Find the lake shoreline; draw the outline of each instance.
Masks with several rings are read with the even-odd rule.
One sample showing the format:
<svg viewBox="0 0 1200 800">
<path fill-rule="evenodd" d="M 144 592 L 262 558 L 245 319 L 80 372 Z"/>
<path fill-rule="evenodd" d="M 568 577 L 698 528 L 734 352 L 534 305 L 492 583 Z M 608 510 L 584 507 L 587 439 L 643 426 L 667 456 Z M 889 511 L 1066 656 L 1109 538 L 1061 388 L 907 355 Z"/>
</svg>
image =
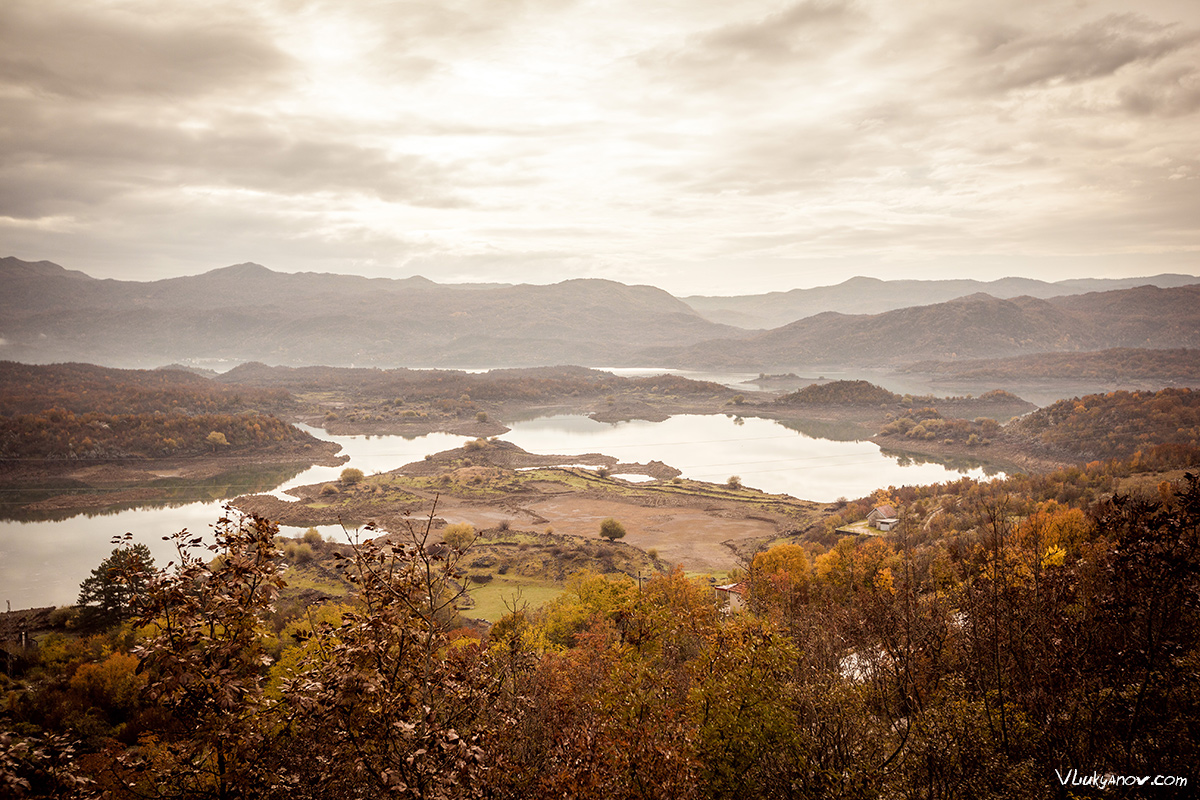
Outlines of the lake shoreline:
<svg viewBox="0 0 1200 800">
<path fill-rule="evenodd" d="M 512 430 L 504 421 L 558 415 L 583 415 L 597 422 L 613 424 L 636 421 L 660 422 L 682 415 L 714 416 L 777 421 L 810 436 L 872 442 L 892 450 L 909 451 L 950 462 L 966 459 L 984 463 L 999 462 L 1035 472 L 1067 465 L 1065 461 L 1047 459 L 1013 446 L 973 448 L 936 441 L 918 443 L 878 435 L 879 430 L 904 409 L 849 405 L 787 406 L 776 403 L 770 394 L 730 399 L 661 397 L 582 398 L 576 403 L 501 403 L 496 411 L 481 419 L 427 418 L 408 421 L 331 419 L 312 413 L 297 414 L 288 420 L 331 435 L 420 437 L 440 433 L 484 439 L 502 436 Z M 88 512 L 143 503 L 149 505 L 167 502 L 178 492 L 177 483 L 208 481 L 236 469 L 318 465 L 331 467 L 346 460 L 335 443 L 324 441 L 288 452 L 237 453 L 181 458 L 146 458 L 133 461 L 47 461 L 32 467 L 26 462 L 0 462 L 0 488 L 42 496 L 8 509 L 7 518 Z M 939 404 L 963 413 L 985 414 L 1007 417 L 1023 411 L 1026 405 L 975 400 L 946 400 Z M 821 426 L 833 426 L 839 433 Z"/>
<path fill-rule="evenodd" d="M 0 460 L 0 489 L 19 499 L 23 496 L 39 498 L 29 502 L 10 504 L 2 517 L 11 519 L 81 513 L 140 504 L 153 505 L 170 501 L 184 487 L 214 482 L 222 476 L 253 470 L 303 469 L 314 465 L 335 466 L 346 461 L 348 456 L 338 454 L 342 446 L 332 442 L 320 440 L 298 448 L 279 448 L 266 452 L 227 452 L 213 455 L 159 458 L 43 460 L 35 465 L 24 459 Z"/>
</svg>

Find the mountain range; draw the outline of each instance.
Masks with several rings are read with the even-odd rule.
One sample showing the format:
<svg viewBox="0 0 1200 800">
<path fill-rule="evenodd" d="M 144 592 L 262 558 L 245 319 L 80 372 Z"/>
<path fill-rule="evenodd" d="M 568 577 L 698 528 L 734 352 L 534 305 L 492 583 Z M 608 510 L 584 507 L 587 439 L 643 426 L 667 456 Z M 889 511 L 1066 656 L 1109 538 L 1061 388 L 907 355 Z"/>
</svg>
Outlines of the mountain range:
<svg viewBox="0 0 1200 800">
<path fill-rule="evenodd" d="M 982 293 L 931 305 L 915 306 L 877 314 L 850 315 L 827 311 L 748 337 L 706 342 L 683 348 L 666 348 L 653 354 L 677 366 L 691 368 L 756 368 L 784 365 L 839 364 L 886 368 L 924 359 L 943 361 L 1010 356 L 1035 353 L 1095 351 L 1112 348 L 1193 348 L 1200 344 L 1200 284 L 1166 289 L 1150 286 L 1045 299 L 1026 297 L 1000 299 Z"/>
<path fill-rule="evenodd" d="M 1145 278 L 1108 279 L 1090 278 L 1049 282 L 1028 278 L 1010 277 L 988 282 L 969 279 L 934 280 L 884 280 L 868 277 L 853 277 L 835 285 L 753 295 L 720 297 L 708 296 L 691 296 L 682 298 L 701 315 L 712 321 L 749 329 L 771 329 L 823 312 L 831 311 L 846 314 L 877 314 L 912 306 L 936 304 L 975 294 L 986 294 L 998 299 L 1010 299 L 1023 296 L 1044 299 L 1066 295 L 1134 288 L 1145 285 L 1168 288 L 1197 284 L 1200 278 L 1178 274 L 1161 274 Z"/>
<path fill-rule="evenodd" d="M 553 285 L 439 284 L 418 276 L 401 280 L 328 274 L 276 272 L 256 264 L 239 264 L 198 275 L 147 282 L 100 280 L 49 262 L 28 262 L 9 257 L 0 260 L 0 359 L 31 362 L 84 361 L 112 366 L 145 367 L 180 361 L 472 368 L 561 364 L 752 369 L 830 364 L 892 366 L 925 359 L 993 358 L 1031 353 L 1088 351 L 1115 347 L 1200 348 L 1200 279 L 1173 275 L 1114 283 L 1161 284 L 1078 293 L 1103 282 L 1075 281 L 1053 284 L 1016 278 L 984 285 L 974 281 L 880 281 L 859 277 L 831 287 L 741 298 L 677 298 L 658 288 L 591 279 L 568 280 Z M 734 312 L 764 321 L 777 319 L 789 307 L 815 311 L 764 330 L 723 323 Z M 1030 290 L 1012 298 L 977 292 L 955 295 L 982 285 L 1001 295 L 1022 288 Z M 908 302 L 908 306 L 877 311 L 880 303 Z M 1036 297 L 1056 290 L 1060 296 Z"/>
</svg>

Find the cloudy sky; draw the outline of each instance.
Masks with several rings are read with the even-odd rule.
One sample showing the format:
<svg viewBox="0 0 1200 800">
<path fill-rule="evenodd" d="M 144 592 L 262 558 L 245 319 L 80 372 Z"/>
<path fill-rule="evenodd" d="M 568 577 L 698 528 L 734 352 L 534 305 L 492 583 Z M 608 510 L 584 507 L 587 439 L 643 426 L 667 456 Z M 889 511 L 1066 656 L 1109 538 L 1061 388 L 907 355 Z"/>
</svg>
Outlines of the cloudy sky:
<svg viewBox="0 0 1200 800">
<path fill-rule="evenodd" d="M 68 0 L 3 0 L 0 4 L 0 255 L 50 260 L 98 277 L 151 280 L 253 260 L 278 271 L 316 271 L 460 281 L 552 282 L 572 276 L 656 284 L 678 294 L 734 294 L 831 284 L 855 274 L 889 277 L 1110 277 L 1175 272 L 1200 274 L 1200 4 L 1193 0 L 802 0 Z"/>
</svg>

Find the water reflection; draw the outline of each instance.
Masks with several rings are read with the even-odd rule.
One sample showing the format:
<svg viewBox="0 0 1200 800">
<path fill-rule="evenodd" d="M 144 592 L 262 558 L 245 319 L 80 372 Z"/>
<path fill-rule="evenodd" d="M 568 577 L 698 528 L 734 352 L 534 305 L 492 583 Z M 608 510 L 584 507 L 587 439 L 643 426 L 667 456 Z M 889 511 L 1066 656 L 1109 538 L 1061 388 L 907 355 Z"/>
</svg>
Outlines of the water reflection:
<svg viewBox="0 0 1200 800">
<path fill-rule="evenodd" d="M 853 422 L 818 420 L 777 420 L 777 424 L 811 438 L 826 439 L 837 441 L 860 441 L 868 439 L 877 432 L 868 427 Z"/>
<path fill-rule="evenodd" d="M 822 437 L 795 430 L 806 425 L 755 418 L 738 418 L 721 415 L 680 415 L 659 423 L 634 420 L 605 424 L 580 416 L 557 416 L 517 423 L 502 438 L 532 452 L 571 455 L 602 452 L 628 462 L 662 461 L 681 470 L 684 477 L 721 483 L 736 473 L 746 486 L 826 503 L 841 497 L 863 497 L 881 486 L 945 482 L 967 476 L 981 479 L 988 476 L 979 464 L 944 464 L 930 460 L 920 464 L 909 458 L 901 465 L 899 456 L 882 453 L 878 446 L 857 436 L 847 427 L 840 427 L 840 439 Z M 816 429 L 833 432 L 816 422 Z"/>
<path fill-rule="evenodd" d="M 840 497 L 861 497 L 881 486 L 943 482 L 967 475 L 980 479 L 994 473 L 977 462 L 943 464 L 885 452 L 848 428 L 716 415 L 677 416 L 660 423 L 641 421 L 598 423 L 586 417 L 561 415 L 513 423 L 511 432 L 501 437 L 532 452 L 570 456 L 596 452 L 611 455 L 627 462 L 662 461 L 681 470 L 686 478 L 718 482 L 738 474 L 746 486 L 826 503 Z M 432 453 L 461 446 L 469 437 L 441 433 L 418 437 L 383 435 L 332 436 L 319 429 L 304 428 L 320 438 L 340 443 L 349 460 L 337 466 L 308 468 L 298 473 L 287 468 L 235 471 L 207 481 L 171 486 L 171 496 L 152 507 L 114 509 L 43 521 L 0 521 L 0 600 L 10 600 L 14 608 L 73 603 L 81 580 L 112 550 L 111 538 L 128 532 L 150 547 L 160 565 L 174 557 L 163 537 L 185 528 L 194 533 L 205 533 L 221 515 L 222 500 L 253 491 L 270 491 L 290 501 L 284 490 L 295 486 L 335 481 L 347 465 L 369 474 L 390 470 Z M 341 531 L 326 528 L 321 533 L 340 537 Z"/>
<path fill-rule="evenodd" d="M 28 522 L 41 521 L 60 521 L 79 516 L 88 518 L 112 516 L 127 510 L 153 508 L 176 508 L 194 503 L 229 500 L 244 494 L 266 492 L 300 475 L 306 468 L 302 465 L 274 465 L 265 467 L 245 466 L 205 479 L 168 477 L 154 479 L 138 486 L 155 491 L 154 499 L 111 504 L 101 508 L 82 510 L 25 510 L 22 506 L 62 495 L 72 496 L 100 494 L 104 491 L 70 480 L 52 482 L 7 494 L 0 502 L 0 520 Z"/>
<path fill-rule="evenodd" d="M 18 521 L 11 512 L 0 521 L 0 600 L 9 600 L 15 608 L 74 603 L 80 583 L 113 548 L 112 539 L 132 532 L 135 541 L 147 544 L 160 566 L 176 556 L 162 538 L 185 528 L 194 533 L 206 533 L 222 514 L 223 502 L 243 494 L 272 491 L 287 500 L 295 499 L 281 492 L 290 487 L 335 481 L 346 466 L 354 466 L 369 474 L 384 471 L 422 458 L 427 454 L 459 446 L 470 437 L 441 434 L 422 436 L 332 436 L 319 429 L 300 425 L 315 437 L 340 443 L 349 460 L 336 466 L 301 469 L 286 467 L 237 470 L 202 482 L 188 481 L 187 486 L 175 485 L 169 498 L 131 508 L 111 507 L 83 513 L 32 515 Z M 332 527 L 320 529 L 323 535 L 340 539 L 341 531 Z M 299 535 L 302 530 L 282 531 L 286 535 Z M 162 479 L 169 488 L 172 479 Z"/>
<path fill-rule="evenodd" d="M 1017 471 L 1015 468 L 966 456 L 951 456 L 935 457 L 923 454 L 882 448 L 881 454 L 890 458 L 895 458 L 901 467 L 908 467 L 927 464 L 936 464 L 961 473 L 971 473 L 979 471 L 989 478 L 1003 476 L 1006 471 Z"/>
</svg>

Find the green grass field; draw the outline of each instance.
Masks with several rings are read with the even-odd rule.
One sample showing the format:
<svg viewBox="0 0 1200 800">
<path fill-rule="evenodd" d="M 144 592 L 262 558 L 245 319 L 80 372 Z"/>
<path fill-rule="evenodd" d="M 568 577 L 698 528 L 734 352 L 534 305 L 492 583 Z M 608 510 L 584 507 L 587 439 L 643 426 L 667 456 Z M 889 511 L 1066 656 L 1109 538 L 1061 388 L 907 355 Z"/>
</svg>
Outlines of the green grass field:
<svg viewBox="0 0 1200 800">
<path fill-rule="evenodd" d="M 525 605 L 531 610 L 538 608 L 561 594 L 564 589 L 563 584 L 547 581 L 541 581 L 515 576 L 496 575 L 492 581 L 486 584 L 470 584 L 469 594 L 475 602 L 474 608 L 462 611 L 463 616 L 495 622 L 499 620 L 515 606 Z"/>
</svg>

